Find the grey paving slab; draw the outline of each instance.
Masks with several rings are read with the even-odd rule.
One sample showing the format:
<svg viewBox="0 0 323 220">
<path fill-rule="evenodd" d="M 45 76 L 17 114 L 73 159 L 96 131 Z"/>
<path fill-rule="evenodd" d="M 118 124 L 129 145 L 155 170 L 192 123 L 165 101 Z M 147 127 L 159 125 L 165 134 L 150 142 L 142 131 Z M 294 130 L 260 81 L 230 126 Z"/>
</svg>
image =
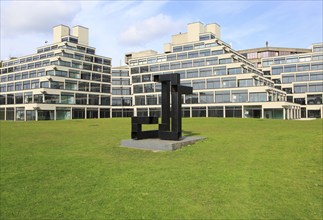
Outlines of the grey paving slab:
<svg viewBox="0 0 323 220">
<path fill-rule="evenodd" d="M 191 145 L 198 141 L 205 139 L 204 137 L 196 136 L 186 136 L 179 139 L 181 140 L 175 141 L 170 140 L 150 139 L 135 140 L 131 139 L 127 140 L 122 140 L 121 143 L 121 147 L 125 147 L 132 148 L 147 150 L 158 151 L 173 151 L 188 145 Z"/>
</svg>

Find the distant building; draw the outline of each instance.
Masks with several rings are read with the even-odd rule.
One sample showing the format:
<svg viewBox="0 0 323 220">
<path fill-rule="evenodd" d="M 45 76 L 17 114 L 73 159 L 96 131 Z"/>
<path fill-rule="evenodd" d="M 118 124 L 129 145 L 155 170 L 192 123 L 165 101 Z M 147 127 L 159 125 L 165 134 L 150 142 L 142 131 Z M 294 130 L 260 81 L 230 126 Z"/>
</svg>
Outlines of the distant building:
<svg viewBox="0 0 323 220">
<path fill-rule="evenodd" d="M 157 74 L 178 73 L 181 75 L 181 82 L 183 85 L 192 86 L 195 94 L 183 96 L 183 117 L 231 117 L 272 118 L 291 119 L 300 118 L 300 105 L 295 103 L 287 102 L 286 92 L 280 90 L 274 87 L 274 82 L 263 75 L 263 72 L 254 67 L 252 63 L 239 53 L 234 50 L 227 44 L 221 40 L 221 30 L 219 25 L 215 24 L 211 24 L 205 25 L 199 22 L 187 24 L 188 29 L 187 33 L 182 33 L 172 36 L 172 42 L 164 45 L 164 54 L 159 54 L 154 51 L 147 51 L 131 53 L 126 53 L 126 62 L 129 66 L 133 96 L 134 115 L 142 116 L 147 115 L 160 115 L 160 84 L 153 83 L 153 76 Z"/>
<path fill-rule="evenodd" d="M 306 53 L 289 55 L 287 56 L 279 56 L 271 58 L 263 58 L 261 61 L 261 67 L 264 72 L 268 72 L 270 77 L 275 84 L 275 88 L 283 90 L 287 93 L 287 101 L 300 104 L 301 106 L 301 118 L 323 118 L 323 104 L 322 106 L 323 95 L 323 42 L 318 44 L 313 44 L 310 52 Z"/>
<path fill-rule="evenodd" d="M 165 43 L 163 54 L 150 50 L 125 54 L 125 66 L 111 68 L 111 58 L 95 55 L 95 48 L 88 46 L 88 29 L 81 26 L 73 27 L 72 32 L 68 26 L 60 25 L 53 28 L 53 43 L 39 48 L 35 54 L 3 61 L 0 70 L 0 120 L 47 120 L 147 116 L 159 116 L 161 112 L 161 84 L 153 82 L 153 75 L 175 73 L 181 75 L 181 84 L 193 87 L 193 95 L 183 95 L 183 104 L 182 113 L 183 117 L 223 117 L 288 119 L 311 118 L 323 118 L 323 62 L 323 44 L 314 44 L 311 49 L 267 47 L 236 51 L 229 45 L 221 40 L 221 28 L 217 23 L 204 25 L 201 21 L 187 24 L 187 32 L 173 35 L 171 43 Z"/>
<path fill-rule="evenodd" d="M 37 53 L 30 55 L 4 61 L 1 69 L 0 82 L 0 120 L 50 120 L 84 118 L 103 118 L 110 117 L 111 83 L 111 58 L 100 56 L 95 54 L 95 48 L 88 46 L 88 29 L 84 27 L 80 26 L 73 27 L 73 34 L 70 33 L 70 28 L 64 25 L 60 25 L 53 28 L 53 44 L 43 46 L 37 49 Z"/>
<path fill-rule="evenodd" d="M 266 47 L 248 49 L 242 50 L 238 50 L 237 52 L 244 56 L 258 68 L 261 67 L 261 60 L 262 58 L 266 58 L 280 56 L 298 54 L 303 53 L 307 53 L 311 52 L 311 49 L 295 48 L 274 47 L 268 47 L 268 42 L 266 42 Z"/>
</svg>

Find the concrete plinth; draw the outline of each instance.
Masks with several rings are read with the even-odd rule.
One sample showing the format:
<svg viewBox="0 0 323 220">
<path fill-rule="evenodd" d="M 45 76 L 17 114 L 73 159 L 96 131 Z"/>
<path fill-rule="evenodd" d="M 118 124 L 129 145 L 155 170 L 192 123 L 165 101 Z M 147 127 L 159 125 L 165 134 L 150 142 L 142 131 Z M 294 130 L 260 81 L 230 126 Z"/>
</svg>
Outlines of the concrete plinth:
<svg viewBox="0 0 323 220">
<path fill-rule="evenodd" d="M 200 140 L 206 139 L 204 137 L 194 136 L 186 136 L 179 139 L 181 140 L 175 141 L 169 140 L 153 139 L 149 139 L 135 140 L 131 139 L 127 140 L 122 140 L 121 143 L 121 147 L 126 147 L 139 149 L 157 151 L 173 151 L 183 147 L 187 145 L 191 145 Z"/>
</svg>

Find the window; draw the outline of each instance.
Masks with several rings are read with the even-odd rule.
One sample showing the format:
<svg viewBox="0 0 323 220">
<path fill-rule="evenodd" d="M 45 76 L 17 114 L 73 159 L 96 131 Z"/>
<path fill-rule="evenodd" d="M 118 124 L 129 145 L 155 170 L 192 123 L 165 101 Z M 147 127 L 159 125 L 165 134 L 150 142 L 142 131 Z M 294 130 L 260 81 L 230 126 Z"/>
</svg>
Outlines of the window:
<svg viewBox="0 0 323 220">
<path fill-rule="evenodd" d="M 39 80 L 32 80 L 31 83 L 31 88 L 34 89 L 39 88 Z"/>
<path fill-rule="evenodd" d="M 183 47 L 183 51 L 193 50 L 193 45 L 184 45 Z"/>
<path fill-rule="evenodd" d="M 322 94 L 317 94 L 313 95 L 308 95 L 307 98 L 307 104 L 311 105 L 314 104 L 322 104 Z"/>
<path fill-rule="evenodd" d="M 110 96 L 101 96 L 101 105 L 110 105 Z"/>
<path fill-rule="evenodd" d="M 205 59 L 199 59 L 197 60 L 193 60 L 193 65 L 194 67 L 203 66 L 205 65 Z"/>
<path fill-rule="evenodd" d="M 249 96 L 249 101 L 252 102 L 263 102 L 267 101 L 267 93 L 265 92 L 257 92 L 255 93 L 250 93 Z"/>
<path fill-rule="evenodd" d="M 308 64 L 299 64 L 297 70 L 298 71 L 309 71 L 310 69 L 310 65 Z"/>
<path fill-rule="evenodd" d="M 230 102 L 230 91 L 217 91 L 215 94 L 215 99 L 216 103 L 221 103 Z"/>
<path fill-rule="evenodd" d="M 32 92 L 27 92 L 25 93 L 24 94 L 24 103 L 28 104 L 26 103 L 32 103 L 32 99 L 33 95 L 32 97 Z"/>
<path fill-rule="evenodd" d="M 59 103 L 59 95 L 50 94 L 46 94 L 44 95 L 45 97 L 45 103 L 50 104 Z"/>
<path fill-rule="evenodd" d="M 229 75 L 236 74 L 241 74 L 242 72 L 242 68 L 238 67 L 240 68 L 230 68 L 228 69 L 228 73 Z"/>
<path fill-rule="evenodd" d="M 98 83 L 90 83 L 90 87 L 91 85 L 90 90 L 92 92 L 100 92 L 100 84 Z"/>
<path fill-rule="evenodd" d="M 148 71 L 148 66 L 141 66 L 140 69 L 140 73 L 147 73 Z"/>
<path fill-rule="evenodd" d="M 89 98 L 89 105 L 99 105 L 99 95 L 91 95 L 90 93 Z"/>
<path fill-rule="evenodd" d="M 200 53 L 200 57 L 207 56 L 209 56 L 211 54 L 210 49 L 206 49 L 208 50 L 201 50 Z"/>
<path fill-rule="evenodd" d="M 87 105 L 87 94 L 80 94 L 76 93 L 75 95 L 76 97 L 75 104 L 80 105 Z"/>
<path fill-rule="evenodd" d="M 157 95 L 147 95 L 146 100 L 147 98 L 147 105 L 157 105 Z"/>
<path fill-rule="evenodd" d="M 137 83 L 141 82 L 141 76 L 132 76 L 132 83 Z"/>
<path fill-rule="evenodd" d="M 231 77 L 227 78 L 222 78 L 222 88 L 232 88 L 236 87 L 236 79 L 234 76 L 233 78 Z"/>
<path fill-rule="evenodd" d="M 226 59 L 221 59 L 219 60 L 219 64 L 225 64 L 232 63 L 232 58 L 224 58 Z"/>
<path fill-rule="evenodd" d="M 310 79 L 311 81 L 318 80 L 323 80 L 323 72 L 313 72 L 311 73 L 310 74 Z"/>
<path fill-rule="evenodd" d="M 177 53 L 177 58 L 178 60 L 183 59 L 187 59 L 187 53 L 179 53 L 178 55 Z"/>
<path fill-rule="evenodd" d="M 182 47 L 183 46 L 174 46 L 173 48 L 173 52 L 179 52 L 183 50 Z"/>
<path fill-rule="evenodd" d="M 165 64 L 161 64 L 160 66 L 160 70 L 162 71 L 163 70 L 169 70 L 169 63 Z"/>
<path fill-rule="evenodd" d="M 160 71 L 159 70 L 159 65 L 151 65 L 150 68 L 150 72 Z"/>
<path fill-rule="evenodd" d="M 110 93 L 111 91 L 111 86 L 107 84 L 102 84 L 101 87 L 102 87 L 102 91 L 100 92 L 105 93 Z"/>
<path fill-rule="evenodd" d="M 298 57 L 287 57 L 286 59 L 286 63 L 294 63 L 298 62 Z"/>
<path fill-rule="evenodd" d="M 192 67 L 192 60 L 188 60 L 190 61 L 183 61 L 182 64 L 182 68 L 187 68 Z"/>
<path fill-rule="evenodd" d="M 297 82 L 302 81 L 308 81 L 309 79 L 309 73 L 303 73 L 301 74 L 296 74 L 296 81 L 299 81 Z"/>
<path fill-rule="evenodd" d="M 22 82 L 19 82 L 15 83 L 15 91 L 19 91 L 22 90 Z"/>
<path fill-rule="evenodd" d="M 99 81 L 100 83 L 101 79 L 101 74 L 92 73 L 92 80 L 95 81 Z"/>
<path fill-rule="evenodd" d="M 66 80 L 65 83 L 65 89 L 68 90 L 77 90 L 77 82 L 75 81 L 70 81 Z"/>
<path fill-rule="evenodd" d="M 312 63 L 311 66 L 311 70 L 323 70 L 323 63 L 322 62 L 320 63 Z"/>
<path fill-rule="evenodd" d="M 15 96 L 15 104 L 23 104 L 23 94 L 21 93 L 16 93 Z"/>
<path fill-rule="evenodd" d="M 191 70 L 187 70 L 187 78 L 193 78 L 198 77 L 198 69 L 195 69 Z"/>
<path fill-rule="evenodd" d="M 205 89 L 205 80 L 193 80 L 193 89 L 196 90 Z"/>
<path fill-rule="evenodd" d="M 211 58 L 207 58 L 206 61 L 206 65 L 214 65 L 218 64 L 218 58 L 217 57 L 213 57 Z"/>
<path fill-rule="evenodd" d="M 171 54 L 173 55 L 167 55 L 167 61 L 177 60 L 176 59 L 176 54 Z"/>
<path fill-rule="evenodd" d="M 214 103 L 214 93 L 212 92 L 200 92 L 200 103 Z"/>
<path fill-rule="evenodd" d="M 145 93 L 154 92 L 154 88 L 153 84 L 144 84 L 144 91 Z"/>
<path fill-rule="evenodd" d="M 284 68 L 284 72 L 295 72 L 296 70 L 296 65 L 285 65 Z"/>
<path fill-rule="evenodd" d="M 215 50 L 211 52 L 213 56 L 214 55 L 217 55 L 224 54 L 224 51 L 222 50 Z"/>
<path fill-rule="evenodd" d="M 234 90 L 233 92 L 232 90 L 231 101 L 232 102 L 247 102 L 248 100 L 248 90 Z"/>
<path fill-rule="evenodd" d="M 212 76 L 212 68 L 203 68 L 205 69 L 200 69 L 200 77 L 203 77 Z"/>
<path fill-rule="evenodd" d="M 240 79 L 242 80 L 238 80 L 238 87 L 252 87 L 253 85 L 253 79 Z"/>
<path fill-rule="evenodd" d="M 9 92 L 10 91 L 14 91 L 15 90 L 14 83 L 11 83 L 7 84 L 7 91 Z"/>
<path fill-rule="evenodd" d="M 23 84 L 23 89 L 26 90 L 30 89 L 30 81 L 24 81 Z"/>
<path fill-rule="evenodd" d="M 323 92 L 323 83 L 310 83 L 309 86 L 309 92 Z"/>
<path fill-rule="evenodd" d="M 198 52 L 189 52 L 188 54 L 188 58 L 194 58 L 198 57 Z"/>
<path fill-rule="evenodd" d="M 180 67 L 180 62 L 174 62 L 170 64 L 170 68 L 173 69 L 179 69 Z"/>
<path fill-rule="evenodd" d="M 303 93 L 307 92 L 307 84 L 297 84 L 299 85 L 294 85 L 294 93 Z"/>
<path fill-rule="evenodd" d="M 135 96 L 135 105 L 145 105 L 145 96 Z"/>
<path fill-rule="evenodd" d="M 294 74 L 285 74 L 287 75 L 283 75 L 282 79 L 282 83 L 290 83 L 295 81 L 294 76 Z"/>
<path fill-rule="evenodd" d="M 90 76 L 91 77 L 89 72 L 83 72 L 82 70 L 81 75 L 81 79 L 88 80 L 90 80 Z"/>
<path fill-rule="evenodd" d="M 141 85 L 134 85 L 133 88 L 134 91 L 132 92 L 137 93 L 143 93 L 143 86 Z"/>
<path fill-rule="evenodd" d="M 148 75 L 142 75 L 142 82 L 150 82 L 151 80 L 151 75 L 150 74 Z"/>
<path fill-rule="evenodd" d="M 224 66 L 220 67 L 214 67 L 213 71 L 214 75 L 226 75 L 226 67 Z"/>
<path fill-rule="evenodd" d="M 277 66 L 279 67 L 272 67 L 272 72 L 271 70 L 272 74 L 273 75 L 278 75 L 283 72 L 283 67 L 281 66 Z"/>
</svg>

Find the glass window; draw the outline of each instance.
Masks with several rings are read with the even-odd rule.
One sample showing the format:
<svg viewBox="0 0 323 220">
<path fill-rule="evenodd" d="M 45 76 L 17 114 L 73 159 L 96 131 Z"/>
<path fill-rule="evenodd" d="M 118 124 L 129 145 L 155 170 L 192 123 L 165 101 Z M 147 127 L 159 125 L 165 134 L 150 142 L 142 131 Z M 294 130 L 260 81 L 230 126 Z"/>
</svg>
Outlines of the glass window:
<svg viewBox="0 0 323 220">
<path fill-rule="evenodd" d="M 90 83 L 90 91 L 93 92 L 100 92 L 100 84 L 98 83 Z"/>
<path fill-rule="evenodd" d="M 228 69 L 228 73 L 229 75 L 236 74 L 241 74 L 242 72 L 242 68 L 238 67 L 240 68 L 230 68 Z"/>
<path fill-rule="evenodd" d="M 284 72 L 295 72 L 296 70 L 296 65 L 285 65 L 284 68 Z"/>
<path fill-rule="evenodd" d="M 272 72 L 271 70 L 272 74 L 273 75 L 278 75 L 283 72 L 283 67 L 281 66 L 277 66 L 279 67 L 272 67 Z"/>
<path fill-rule="evenodd" d="M 220 83 L 220 79 L 207 79 L 207 89 L 210 89 L 221 88 Z"/>
<path fill-rule="evenodd" d="M 87 94 L 79 94 L 77 93 L 75 94 L 76 98 L 76 104 L 81 105 L 87 105 Z"/>
<path fill-rule="evenodd" d="M 205 69 L 200 69 L 200 77 L 203 77 L 212 76 L 212 71 L 213 73 L 212 68 L 203 68 Z"/>
<path fill-rule="evenodd" d="M 15 96 L 15 104 L 23 104 L 23 94 L 21 93 L 16 93 Z"/>
<path fill-rule="evenodd" d="M 253 79 L 240 79 L 242 80 L 238 80 L 238 87 L 252 87 L 253 85 Z"/>
<path fill-rule="evenodd" d="M 101 96 L 101 105 L 110 105 L 110 96 Z"/>
<path fill-rule="evenodd" d="M 205 89 L 205 80 L 193 80 L 193 88 L 194 90 L 197 89 L 195 90 Z"/>
<path fill-rule="evenodd" d="M 282 79 L 282 83 L 290 83 L 295 81 L 294 76 L 294 74 L 285 74 L 287 75 L 283 75 Z"/>
<path fill-rule="evenodd" d="M 320 63 L 312 63 L 311 66 L 311 70 L 323 70 L 323 63 L 322 62 Z"/>
<path fill-rule="evenodd" d="M 310 83 L 309 86 L 309 92 L 323 92 L 323 83 Z"/>
<path fill-rule="evenodd" d="M 249 101 L 252 102 L 263 102 L 267 101 L 267 93 L 265 92 L 257 92 L 255 93 L 250 93 L 249 96 Z"/>
<path fill-rule="evenodd" d="M 193 45 L 184 45 L 183 47 L 183 51 L 193 50 Z"/>
<path fill-rule="evenodd" d="M 230 91 L 217 91 L 215 94 L 215 99 L 216 103 L 223 103 L 230 102 Z"/>
<path fill-rule="evenodd" d="M 221 59 L 219 60 L 219 64 L 223 64 L 232 63 L 232 58 L 224 58 L 226 59 Z"/>
<path fill-rule="evenodd" d="M 200 92 L 200 103 L 214 103 L 214 93 L 212 92 Z"/>
<path fill-rule="evenodd" d="M 294 85 L 294 93 L 306 93 L 307 91 L 307 84 L 297 84 L 299 85 Z"/>
<path fill-rule="evenodd" d="M 226 67 L 224 66 L 220 67 L 214 67 L 213 71 L 214 75 L 226 75 Z"/>
<path fill-rule="evenodd" d="M 59 102 L 59 95 L 50 94 L 46 94 L 44 95 L 45 99 L 45 103 L 50 104 L 60 103 Z"/>
<path fill-rule="evenodd" d="M 182 64 L 182 68 L 187 68 L 192 67 L 192 60 L 187 60 L 189 61 L 183 61 Z"/>
<path fill-rule="evenodd" d="M 234 90 L 233 92 L 232 90 L 231 101 L 232 102 L 247 102 L 248 100 L 248 90 Z"/>
<path fill-rule="evenodd" d="M 30 81 L 24 81 L 23 84 L 23 89 L 25 90 L 30 89 Z"/>
<path fill-rule="evenodd" d="M 310 79 L 311 81 L 318 80 L 323 80 L 323 72 L 313 72 L 311 73 L 310 74 Z"/>
<path fill-rule="evenodd" d="M 102 84 L 101 87 L 102 87 L 102 91 L 100 92 L 105 93 L 111 93 L 111 86 L 108 84 Z"/>
<path fill-rule="evenodd" d="M 236 80 L 234 76 L 233 78 L 231 77 L 227 78 L 222 78 L 222 88 L 232 88 L 236 87 Z"/>
<path fill-rule="evenodd" d="M 309 71 L 310 69 L 310 64 L 299 64 L 297 70 L 298 71 Z"/>
<path fill-rule="evenodd" d="M 195 69 L 191 70 L 187 70 L 187 78 L 193 78 L 198 77 L 198 69 Z"/>
<path fill-rule="evenodd" d="M 206 61 L 206 65 L 214 65 L 218 64 L 218 58 L 217 57 L 213 57 L 211 58 L 207 58 Z"/>
<path fill-rule="evenodd" d="M 77 90 L 78 89 L 77 86 L 77 82 L 76 81 L 72 81 L 66 80 L 65 83 L 65 89 L 68 90 Z"/>
<path fill-rule="evenodd" d="M 199 59 L 197 60 L 193 60 L 193 65 L 194 67 L 203 66 L 205 65 L 205 59 Z"/>
<path fill-rule="evenodd" d="M 89 105 L 99 105 L 99 95 L 93 95 L 89 94 Z"/>
<path fill-rule="evenodd" d="M 194 58 L 198 57 L 198 52 L 189 52 L 188 54 L 188 58 Z"/>
<path fill-rule="evenodd" d="M 299 81 L 297 82 L 302 81 L 308 81 L 309 79 L 309 73 L 303 73 L 301 74 L 296 74 L 296 81 Z"/>
<path fill-rule="evenodd" d="M 145 96 L 135 96 L 135 105 L 145 105 Z"/>
<path fill-rule="evenodd" d="M 177 58 L 178 60 L 183 59 L 187 59 L 187 53 L 179 53 L 178 55 L 177 53 Z"/>
<path fill-rule="evenodd" d="M 137 93 L 143 93 L 143 86 L 141 85 L 134 85 L 133 88 L 134 91 L 132 92 Z"/>
<path fill-rule="evenodd" d="M 24 103 L 28 104 L 26 103 L 32 103 L 32 99 L 33 97 L 32 92 L 28 92 L 24 93 Z"/>
<path fill-rule="evenodd" d="M 74 94 L 72 93 L 61 93 L 61 103 L 64 104 L 75 104 Z"/>
</svg>

